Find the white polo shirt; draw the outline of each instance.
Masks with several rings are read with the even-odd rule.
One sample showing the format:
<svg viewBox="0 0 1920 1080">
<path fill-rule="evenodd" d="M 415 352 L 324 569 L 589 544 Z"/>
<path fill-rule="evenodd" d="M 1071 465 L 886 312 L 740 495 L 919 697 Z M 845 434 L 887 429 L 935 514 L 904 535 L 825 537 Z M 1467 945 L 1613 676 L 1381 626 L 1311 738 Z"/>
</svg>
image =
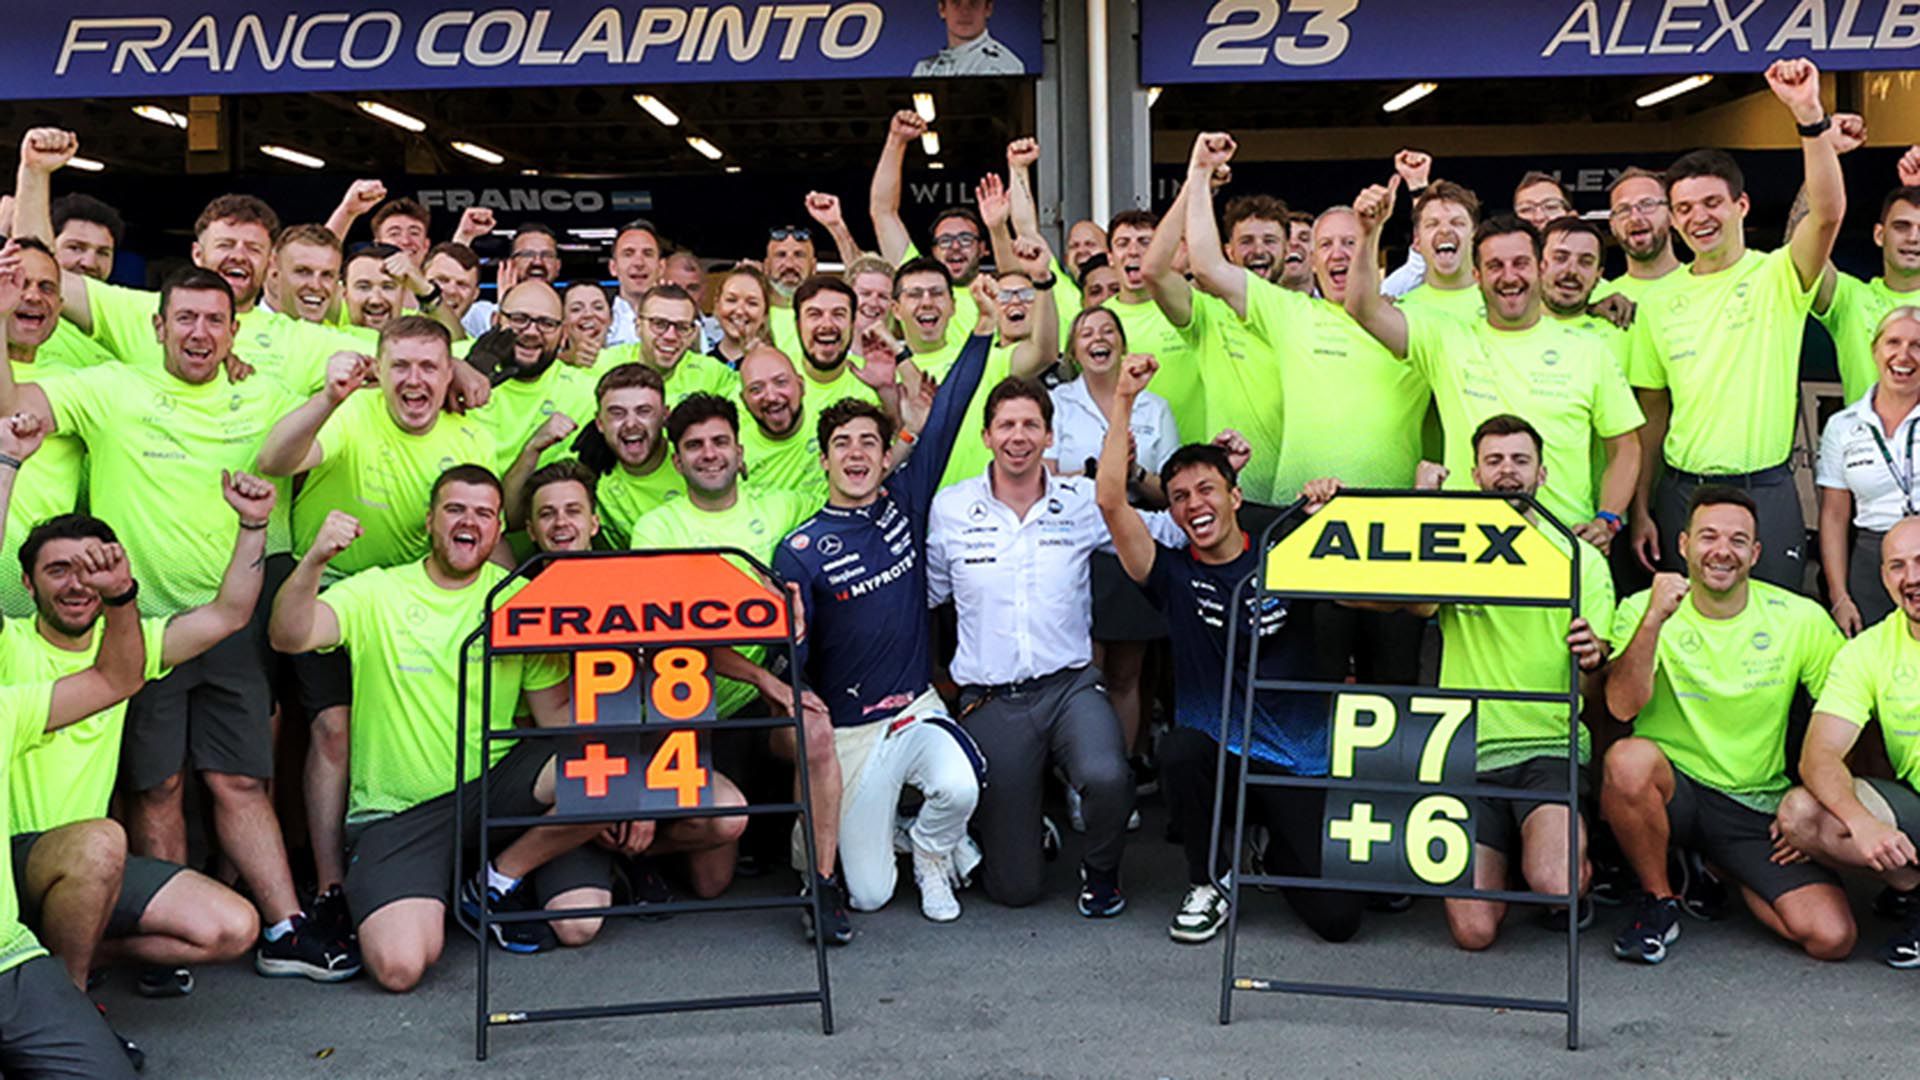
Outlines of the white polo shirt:
<svg viewBox="0 0 1920 1080">
<path fill-rule="evenodd" d="M 1052 389 L 1054 445 L 1049 454 L 1063 472 L 1081 472 L 1087 458 L 1099 458 L 1109 424 L 1105 415 L 1094 400 L 1083 378 L 1077 378 Z M 1144 391 L 1135 398 L 1128 424 L 1135 440 L 1135 459 L 1149 474 L 1157 474 L 1161 466 L 1180 446 L 1180 436 L 1170 409 L 1163 398 L 1149 391 Z"/>
<path fill-rule="evenodd" d="M 1045 494 L 1020 518 L 991 492 L 989 471 L 950 486 L 935 497 L 930 517 L 928 548 L 929 603 L 934 606 L 952 597 L 956 604 L 959 644 L 950 670 L 954 679 L 964 685 L 995 685 L 1022 681 L 1091 663 L 1090 555 L 1110 540 L 1089 479 L 1047 476 Z"/>
<path fill-rule="evenodd" d="M 1850 491 L 1854 500 L 1854 526 L 1880 532 L 1888 530 L 1904 516 L 1920 512 L 1920 490 L 1916 490 L 1916 453 L 1920 448 L 1920 406 L 1909 412 L 1891 433 L 1884 430 L 1872 404 L 1878 386 L 1830 418 L 1822 434 L 1816 469 L 1817 484 L 1824 488 Z"/>
</svg>

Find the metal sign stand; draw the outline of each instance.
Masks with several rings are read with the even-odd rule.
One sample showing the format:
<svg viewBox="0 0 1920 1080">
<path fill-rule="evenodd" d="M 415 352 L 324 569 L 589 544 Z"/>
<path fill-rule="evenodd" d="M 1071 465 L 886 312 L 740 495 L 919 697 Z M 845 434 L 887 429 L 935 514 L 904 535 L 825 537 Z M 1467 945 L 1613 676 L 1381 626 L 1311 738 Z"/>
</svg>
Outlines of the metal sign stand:
<svg viewBox="0 0 1920 1080">
<path fill-rule="evenodd" d="M 769 627 L 733 626 L 730 631 L 675 638 L 676 630 L 652 632 L 647 621 L 589 630 L 586 618 L 596 605 L 620 604 L 628 614 L 675 626 L 698 625 L 718 619 L 716 601 L 689 589 L 688 570 L 717 562 L 745 579 L 734 564 L 752 565 L 766 580 L 775 580 L 771 570 L 737 548 L 670 551 L 541 553 L 530 558 L 488 594 L 486 622 L 463 642 L 457 715 L 455 889 L 465 879 L 461 777 L 466 775 L 468 707 L 467 659 L 476 642 L 482 646 L 481 702 L 492 701 L 492 659 L 501 656 L 589 651 L 764 645 L 785 652 L 794 702 L 800 701 L 795 613 L 783 591 L 753 581 L 763 611 L 779 613 Z M 825 933 L 814 934 L 815 987 L 805 990 L 540 1009 L 497 1010 L 490 1007 L 490 928 L 496 924 L 710 912 L 810 909 L 816 928 L 825 925 L 821 891 L 810 887 L 805 895 L 684 900 L 652 904 L 617 904 L 599 908 L 496 912 L 483 894 L 477 926 L 455 914 L 479 940 L 475 1015 L 477 1060 L 486 1060 L 492 1027 L 541 1022 L 818 1003 L 823 1034 L 834 1032 Z M 639 724 L 578 723 L 560 727 L 483 728 L 481 742 L 483 760 L 497 741 L 552 740 L 558 756 L 570 739 L 594 738 L 579 774 L 591 774 L 610 764 L 614 775 L 639 777 L 648 770 L 648 761 L 605 756 L 607 746 L 653 733 L 695 732 L 704 752 L 704 733 L 724 730 L 790 728 L 794 733 L 800 801 L 714 808 L 708 796 L 692 807 L 635 809 L 631 806 L 569 811 L 558 806 L 548 815 L 497 818 L 488 812 L 488 773 L 483 767 L 474 783 L 480 803 L 477 850 L 486 854 L 493 831 L 553 825 L 769 814 L 798 814 L 809 883 L 818 879 L 804 725 L 799 716 L 712 719 L 710 710 L 705 718 Z M 569 563 L 588 563 L 595 574 L 591 594 L 567 596 L 568 612 L 580 611 L 578 624 L 556 615 L 554 626 L 580 627 L 582 633 L 563 643 L 517 644 L 504 640 L 497 614 L 514 615 L 510 606 L 526 593 L 501 595 L 519 583 L 536 582 L 542 572 Z M 645 595 L 627 595 L 607 584 L 646 580 Z"/>
<path fill-rule="evenodd" d="M 1231 816 L 1233 858 L 1219 1000 L 1220 1024 L 1231 1023 L 1233 991 L 1299 994 L 1565 1014 L 1567 1049 L 1579 1048 L 1579 922 L 1577 896 L 1472 888 L 1472 858 L 1464 872 L 1468 886 L 1244 873 L 1247 789 L 1251 785 L 1459 797 L 1469 810 L 1477 798 L 1538 801 L 1568 806 L 1568 882 L 1576 893 L 1580 875 L 1578 783 L 1579 773 L 1579 668 L 1569 652 L 1566 693 L 1527 692 L 1502 689 L 1416 688 L 1422 698 L 1562 704 L 1568 709 L 1567 789 L 1553 792 L 1463 783 L 1419 783 L 1411 776 L 1403 781 L 1253 774 L 1243 756 Z M 1566 997 L 1547 999 L 1279 979 L 1240 975 L 1235 966 L 1242 887 L 1247 885 L 1500 901 L 1518 904 L 1568 904 Z M 1235 590 L 1235 611 L 1249 586 L 1256 605 L 1270 598 L 1420 603 L 1430 602 L 1565 608 L 1571 618 L 1579 609 L 1581 541 L 1529 497 L 1524 506 L 1571 544 L 1570 577 L 1564 596 L 1524 598 L 1326 590 L 1307 580 L 1270 580 L 1266 561 Z M 1264 691 L 1337 695 L 1404 695 L 1410 688 L 1259 678 L 1259 637 L 1248 641 L 1247 696 L 1241 715 L 1241 732 L 1250 731 L 1255 694 Z M 1234 701 L 1231 658 L 1224 682 L 1210 851 L 1217 852 L 1225 819 L 1226 773 Z M 1343 491 L 1321 514 L 1345 500 L 1406 498 L 1495 500 L 1518 505 L 1524 498 L 1478 492 Z M 1304 512 L 1304 501 L 1298 501 L 1270 526 L 1260 542 L 1263 555 L 1273 550 L 1275 529 Z M 1228 656 L 1233 658 L 1240 617 L 1229 619 Z"/>
</svg>

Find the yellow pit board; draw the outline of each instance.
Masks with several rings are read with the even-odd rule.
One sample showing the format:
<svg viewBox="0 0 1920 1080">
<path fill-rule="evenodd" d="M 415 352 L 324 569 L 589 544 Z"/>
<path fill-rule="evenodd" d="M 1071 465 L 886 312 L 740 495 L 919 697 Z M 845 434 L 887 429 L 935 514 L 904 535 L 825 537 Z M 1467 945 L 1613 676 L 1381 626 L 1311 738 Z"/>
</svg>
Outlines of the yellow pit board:
<svg viewBox="0 0 1920 1080">
<path fill-rule="evenodd" d="M 1339 494 L 1279 543 L 1266 557 L 1265 589 L 1305 597 L 1325 596 L 1414 601 L 1497 602 L 1566 602 L 1570 596 L 1571 566 L 1569 558 L 1542 530 L 1551 526 L 1534 527 L 1507 499 L 1455 495 Z"/>
</svg>

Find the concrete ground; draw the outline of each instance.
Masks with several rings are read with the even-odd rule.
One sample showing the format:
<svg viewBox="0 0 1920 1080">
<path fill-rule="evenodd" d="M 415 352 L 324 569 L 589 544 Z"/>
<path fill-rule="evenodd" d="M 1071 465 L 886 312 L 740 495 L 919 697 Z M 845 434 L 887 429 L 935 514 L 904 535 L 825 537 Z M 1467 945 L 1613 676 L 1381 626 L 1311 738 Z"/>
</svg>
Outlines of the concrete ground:
<svg viewBox="0 0 1920 1080">
<path fill-rule="evenodd" d="M 474 944 L 457 930 L 440 965 L 413 995 L 389 996 L 365 979 L 337 986 L 259 979 L 246 966 L 200 970 L 190 999 L 152 1002 L 133 995 L 130 975 L 116 972 L 100 992 L 118 1027 L 148 1050 L 147 1076 L 208 1078 L 643 1077 L 923 1077 L 1198 1078 L 1231 1077 L 1909 1077 L 1914 1067 L 1912 1005 L 1920 974 L 1890 970 L 1872 956 L 1890 927 L 1866 911 L 1871 886 L 1856 889 L 1863 939 L 1851 962 L 1821 965 L 1776 942 L 1744 913 L 1725 923 L 1687 922 L 1667 962 L 1654 969 L 1616 962 L 1608 944 L 1627 912 L 1605 907 L 1583 947 L 1583 1049 L 1568 1053 L 1560 1016 L 1240 993 L 1230 1027 L 1216 1022 L 1221 947 L 1172 944 L 1165 925 L 1184 888 L 1179 852 L 1161 840 L 1154 806 L 1124 863 L 1129 909 L 1117 919 L 1095 923 L 1073 912 L 1073 847 L 1051 870 L 1052 895 L 1028 910 L 998 909 L 973 890 L 962 893 L 964 918 L 944 927 L 922 919 L 909 875 L 886 911 L 856 918 L 858 940 L 830 955 L 837 1033 L 824 1037 L 813 1006 L 495 1028 L 488 1062 L 474 1062 Z M 812 958 L 791 911 L 621 922 L 589 948 L 522 959 L 495 952 L 493 1005 L 497 1010 L 810 987 Z M 1243 921 L 1241 974 L 1552 997 L 1563 988 L 1565 943 L 1516 910 L 1493 951 L 1471 956 L 1451 948 L 1435 901 L 1398 916 L 1370 916 L 1357 942 L 1334 947 L 1309 938 L 1278 897 L 1249 892 Z M 766 895 L 786 888 L 784 875 L 737 886 Z"/>
</svg>

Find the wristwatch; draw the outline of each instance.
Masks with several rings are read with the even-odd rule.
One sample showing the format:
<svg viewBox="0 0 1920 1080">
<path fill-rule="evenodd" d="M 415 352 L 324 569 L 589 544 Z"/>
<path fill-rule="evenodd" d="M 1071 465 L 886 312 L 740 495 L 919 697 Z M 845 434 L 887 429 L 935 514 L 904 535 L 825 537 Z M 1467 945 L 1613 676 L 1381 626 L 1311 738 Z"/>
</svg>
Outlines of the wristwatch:
<svg viewBox="0 0 1920 1080">
<path fill-rule="evenodd" d="M 1807 138 L 1819 137 L 1832 127 L 1832 119 L 1829 114 L 1812 123 L 1796 124 L 1796 128 L 1800 136 Z"/>
</svg>

